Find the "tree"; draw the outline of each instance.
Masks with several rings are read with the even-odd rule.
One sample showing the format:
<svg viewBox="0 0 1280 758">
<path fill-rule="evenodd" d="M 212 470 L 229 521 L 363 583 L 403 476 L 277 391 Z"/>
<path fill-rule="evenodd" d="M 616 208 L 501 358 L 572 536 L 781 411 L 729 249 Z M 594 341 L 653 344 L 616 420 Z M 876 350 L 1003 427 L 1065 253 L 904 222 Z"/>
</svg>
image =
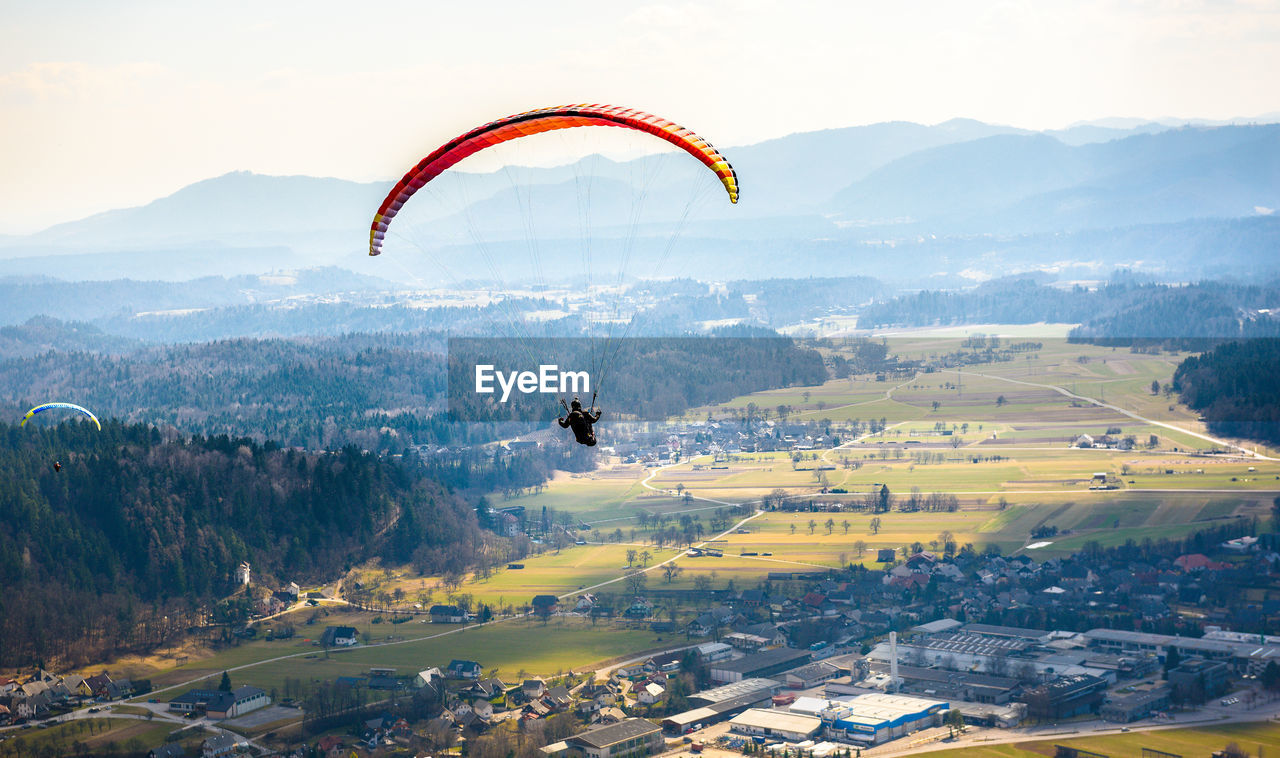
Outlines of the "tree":
<svg viewBox="0 0 1280 758">
<path fill-rule="evenodd" d="M 683 568 L 679 567 L 674 561 L 664 565 L 662 568 L 666 582 L 669 584 L 683 572 Z"/>
<path fill-rule="evenodd" d="M 873 517 L 869 523 L 869 527 L 872 534 L 877 535 L 881 528 L 881 519 L 878 517 Z"/>
<path fill-rule="evenodd" d="M 1182 660 L 1182 656 L 1176 647 L 1170 647 L 1166 655 L 1164 669 L 1164 678 L 1167 679 L 1169 671 L 1178 666 Z"/>
<path fill-rule="evenodd" d="M 808 523 L 809 534 L 813 534 L 817 525 L 817 521 L 810 519 Z"/>
<path fill-rule="evenodd" d="M 863 557 L 864 554 L 867 547 L 867 543 L 860 539 L 854 542 L 853 546 L 856 551 L 859 558 Z"/>
<path fill-rule="evenodd" d="M 1160 390 L 1160 384 L 1158 380 L 1153 379 L 1150 387 L 1150 391 L 1153 396 L 1159 395 Z"/>
<path fill-rule="evenodd" d="M 641 552 L 639 557 L 642 563 L 642 567 L 647 567 L 652 559 L 651 553 L 647 550 Z"/>
<path fill-rule="evenodd" d="M 996 405 L 999 407 L 1004 405 L 1007 401 L 1004 395 L 999 395 L 996 400 Z"/>
<path fill-rule="evenodd" d="M 638 555 L 638 551 L 633 548 L 629 548 L 626 552 L 627 565 L 630 566 L 634 565 Z"/>
<path fill-rule="evenodd" d="M 828 535 L 832 534 L 835 525 L 834 518 L 828 518 L 824 524 L 826 531 Z"/>
<path fill-rule="evenodd" d="M 232 692 L 232 685 L 231 680 L 227 671 L 224 671 L 219 685 L 219 690 L 223 692 Z"/>
<path fill-rule="evenodd" d="M 841 525 L 843 529 L 843 532 L 846 536 L 852 524 L 846 519 L 841 521 Z"/>
<path fill-rule="evenodd" d="M 887 484 L 882 484 L 878 496 L 878 506 L 879 512 L 888 512 L 892 506 L 892 496 Z"/>
<path fill-rule="evenodd" d="M 626 574 L 626 584 L 631 594 L 638 595 L 644 592 L 647 582 L 647 575 L 642 570 L 634 570 Z"/>
</svg>

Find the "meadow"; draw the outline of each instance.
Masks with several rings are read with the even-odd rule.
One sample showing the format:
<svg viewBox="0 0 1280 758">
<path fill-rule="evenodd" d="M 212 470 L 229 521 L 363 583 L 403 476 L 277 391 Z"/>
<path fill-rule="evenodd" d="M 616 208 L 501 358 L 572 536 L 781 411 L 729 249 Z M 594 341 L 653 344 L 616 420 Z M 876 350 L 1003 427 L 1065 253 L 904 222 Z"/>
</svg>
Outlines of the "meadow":
<svg viewBox="0 0 1280 758">
<path fill-rule="evenodd" d="M 949 750 L 935 751 L 927 754 L 939 758 L 1041 758 L 1055 754 L 1054 746 L 1061 744 L 1111 756 L 1142 756 L 1144 747 L 1179 756 L 1207 756 L 1234 742 L 1251 756 L 1275 755 L 1280 749 L 1280 725 L 1273 722 L 1256 722 L 1185 728 L 1175 728 L 1076 738 L 1057 738 L 987 746 L 975 745 Z"/>
<path fill-rule="evenodd" d="M 302 640 L 279 643 L 253 643 L 218 653 L 211 658 L 194 662 L 165 674 L 164 682 L 173 683 L 202 678 L 198 683 L 164 692 L 165 701 L 188 689 L 215 682 L 226 669 L 235 685 L 250 684 L 280 694 L 286 691 L 286 679 L 297 680 L 305 685 L 332 681 L 341 676 L 366 676 L 371 667 L 394 667 L 399 675 L 410 677 L 431 666 L 445 668 L 452 659 L 476 660 L 489 672 L 496 669 L 502 679 L 514 681 L 527 675 L 552 676 L 573 670 L 582 671 L 593 664 L 663 646 L 659 636 L 646 629 L 636 629 L 602 620 L 597 623 L 575 617 L 553 617 L 545 622 L 532 617 L 509 619 L 481 626 L 410 623 L 398 625 L 368 623 L 373 614 L 348 614 L 325 619 L 325 626 L 339 621 L 363 629 L 382 627 L 381 631 L 395 630 L 397 640 L 388 645 L 384 636 L 371 636 L 372 646 L 325 650 Z M 271 660 L 287 654 L 295 656 L 281 660 Z"/>
</svg>

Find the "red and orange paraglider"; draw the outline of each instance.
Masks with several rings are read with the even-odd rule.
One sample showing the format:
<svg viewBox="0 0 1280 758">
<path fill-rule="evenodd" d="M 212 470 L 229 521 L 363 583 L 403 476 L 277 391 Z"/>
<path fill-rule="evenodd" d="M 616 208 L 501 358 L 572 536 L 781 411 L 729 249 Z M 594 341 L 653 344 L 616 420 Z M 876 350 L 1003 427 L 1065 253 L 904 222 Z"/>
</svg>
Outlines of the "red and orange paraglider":
<svg viewBox="0 0 1280 758">
<path fill-rule="evenodd" d="M 441 146 L 424 158 L 397 183 L 383 201 L 371 225 L 369 255 L 378 255 L 389 223 L 414 193 L 443 172 L 474 153 L 500 143 L 543 132 L 585 126 L 616 126 L 650 133 L 684 150 L 715 172 L 734 204 L 738 199 L 737 175 L 730 164 L 712 145 L 692 131 L 659 117 L 636 110 L 597 104 L 583 104 L 539 109 L 493 121 L 466 132 Z"/>
</svg>

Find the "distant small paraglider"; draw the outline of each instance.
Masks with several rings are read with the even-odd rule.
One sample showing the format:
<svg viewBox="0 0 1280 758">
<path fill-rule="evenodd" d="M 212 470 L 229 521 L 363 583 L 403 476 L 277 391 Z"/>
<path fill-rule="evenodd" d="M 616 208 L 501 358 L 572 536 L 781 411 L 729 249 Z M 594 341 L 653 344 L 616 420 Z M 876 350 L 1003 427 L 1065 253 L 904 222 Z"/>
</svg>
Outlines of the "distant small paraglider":
<svg viewBox="0 0 1280 758">
<path fill-rule="evenodd" d="M 81 406 L 69 403 L 54 402 L 40 405 L 33 408 L 26 413 L 20 424 L 20 427 L 25 427 L 26 423 L 37 414 L 53 409 L 63 409 L 75 411 L 88 417 L 100 432 L 102 427 L 100 422 L 96 416 L 89 410 Z M 59 473 L 62 469 L 62 465 L 60 461 L 55 461 L 53 465 L 55 473 Z"/>
<path fill-rule="evenodd" d="M 88 417 L 95 425 L 100 432 L 101 430 L 101 423 L 93 413 L 87 409 L 81 406 L 69 403 L 55 402 L 40 405 L 35 407 L 28 411 L 21 422 L 20 426 L 25 426 L 26 423 L 37 414 L 53 409 L 64 409 L 76 411 Z"/>
</svg>

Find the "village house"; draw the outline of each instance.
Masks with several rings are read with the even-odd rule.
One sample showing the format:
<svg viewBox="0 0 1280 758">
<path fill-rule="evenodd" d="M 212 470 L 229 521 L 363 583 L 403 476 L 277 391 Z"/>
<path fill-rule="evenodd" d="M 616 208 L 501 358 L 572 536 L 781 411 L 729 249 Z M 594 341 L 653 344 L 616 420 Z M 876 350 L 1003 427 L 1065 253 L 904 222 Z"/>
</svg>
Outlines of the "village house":
<svg viewBox="0 0 1280 758">
<path fill-rule="evenodd" d="M 356 645 L 358 642 L 358 631 L 352 627 L 343 626 L 337 627 L 327 627 L 322 634 L 320 644 L 324 647 L 347 647 Z"/>
<path fill-rule="evenodd" d="M 467 620 L 466 613 L 456 606 L 450 605 L 433 605 L 429 610 L 429 615 L 432 623 L 462 623 Z"/>
<path fill-rule="evenodd" d="M 447 674 L 450 679 L 479 679 L 481 675 L 481 666 L 478 662 L 472 661 L 455 659 L 451 661 L 447 669 Z"/>
</svg>

